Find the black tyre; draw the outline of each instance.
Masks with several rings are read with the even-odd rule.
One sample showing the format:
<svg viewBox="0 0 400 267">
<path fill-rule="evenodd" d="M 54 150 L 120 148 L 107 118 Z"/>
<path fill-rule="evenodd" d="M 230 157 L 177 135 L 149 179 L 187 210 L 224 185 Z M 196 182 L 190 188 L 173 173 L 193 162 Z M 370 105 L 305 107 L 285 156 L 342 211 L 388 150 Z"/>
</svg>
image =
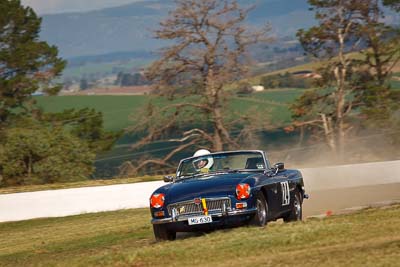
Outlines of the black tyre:
<svg viewBox="0 0 400 267">
<path fill-rule="evenodd" d="M 261 227 L 265 226 L 267 223 L 268 205 L 263 194 L 260 191 L 257 196 L 256 203 L 257 211 L 253 218 L 251 219 L 250 224 L 251 225 Z"/>
<path fill-rule="evenodd" d="M 302 219 L 302 199 L 300 193 L 297 191 L 296 190 L 295 195 L 293 201 L 291 205 L 291 210 L 289 214 L 287 216 L 283 218 L 285 222 L 301 221 Z"/>
<path fill-rule="evenodd" d="M 168 230 L 165 224 L 154 224 L 153 227 L 154 235 L 157 241 L 172 241 L 176 239 L 176 232 Z"/>
</svg>

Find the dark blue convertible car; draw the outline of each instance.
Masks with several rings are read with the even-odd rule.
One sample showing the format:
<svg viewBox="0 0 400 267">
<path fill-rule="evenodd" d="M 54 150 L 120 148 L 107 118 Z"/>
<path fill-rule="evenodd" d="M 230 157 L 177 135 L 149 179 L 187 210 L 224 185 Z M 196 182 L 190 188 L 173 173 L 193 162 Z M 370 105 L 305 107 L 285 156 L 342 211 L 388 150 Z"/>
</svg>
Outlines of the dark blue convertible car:
<svg viewBox="0 0 400 267">
<path fill-rule="evenodd" d="M 266 156 L 265 152 L 256 150 L 245 150 L 214 153 L 183 159 L 180 163 L 176 173 L 176 177 L 166 176 L 163 181 L 170 183 L 157 189 L 150 197 L 150 206 L 154 233 L 157 240 L 174 240 L 177 232 L 205 231 L 248 224 L 259 226 L 264 226 L 269 221 L 282 218 L 287 222 L 301 220 L 303 199 L 307 198 L 301 173 L 297 170 L 285 170 L 283 162 L 271 166 Z"/>
</svg>

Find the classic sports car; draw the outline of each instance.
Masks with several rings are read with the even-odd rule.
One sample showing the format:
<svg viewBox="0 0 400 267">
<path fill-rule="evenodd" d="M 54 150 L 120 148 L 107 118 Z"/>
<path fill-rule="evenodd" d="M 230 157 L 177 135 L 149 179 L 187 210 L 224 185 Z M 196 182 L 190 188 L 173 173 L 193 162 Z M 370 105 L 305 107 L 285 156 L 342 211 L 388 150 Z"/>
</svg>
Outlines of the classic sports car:
<svg viewBox="0 0 400 267">
<path fill-rule="evenodd" d="M 234 151 L 205 154 L 184 159 L 180 163 L 176 173 L 176 177 L 168 176 L 164 177 L 164 181 L 170 183 L 157 189 L 150 197 L 150 205 L 154 235 L 157 240 L 175 240 L 176 232 L 209 231 L 215 229 L 249 224 L 263 227 L 269 221 L 282 218 L 287 222 L 301 220 L 303 199 L 308 197 L 305 192 L 302 174 L 297 170 L 286 170 L 283 163 L 278 163 L 271 167 L 265 152 L 256 150 L 247 150 L 245 151 Z"/>
</svg>

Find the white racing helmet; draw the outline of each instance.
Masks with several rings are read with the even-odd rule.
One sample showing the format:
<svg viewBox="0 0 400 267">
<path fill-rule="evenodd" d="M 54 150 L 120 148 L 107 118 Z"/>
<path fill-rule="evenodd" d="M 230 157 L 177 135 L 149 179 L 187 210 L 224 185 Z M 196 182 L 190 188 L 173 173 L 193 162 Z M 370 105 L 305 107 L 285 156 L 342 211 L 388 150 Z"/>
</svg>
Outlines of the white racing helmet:
<svg viewBox="0 0 400 267">
<path fill-rule="evenodd" d="M 197 164 L 198 162 L 203 160 L 207 161 L 206 165 L 202 167 L 201 168 L 201 169 L 206 168 L 204 169 L 209 169 L 213 166 L 214 162 L 213 157 L 211 156 L 205 156 L 211 154 L 211 152 L 205 149 L 200 149 L 194 153 L 193 157 L 199 157 L 199 158 L 194 160 L 193 163 L 194 167 L 197 169 L 198 169 Z"/>
</svg>

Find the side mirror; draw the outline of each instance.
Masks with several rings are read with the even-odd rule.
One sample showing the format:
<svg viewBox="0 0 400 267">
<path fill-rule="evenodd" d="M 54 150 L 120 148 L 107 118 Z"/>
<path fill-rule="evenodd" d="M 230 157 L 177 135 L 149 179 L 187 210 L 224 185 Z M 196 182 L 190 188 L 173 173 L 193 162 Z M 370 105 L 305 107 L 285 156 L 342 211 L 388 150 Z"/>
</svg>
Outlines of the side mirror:
<svg viewBox="0 0 400 267">
<path fill-rule="evenodd" d="M 163 180 L 165 181 L 163 182 L 169 183 L 174 181 L 175 177 L 173 176 L 164 176 Z"/>
<path fill-rule="evenodd" d="M 285 169 L 284 164 L 285 163 L 276 163 L 274 166 L 275 169 L 277 169 L 277 171 L 281 171 Z"/>
</svg>

